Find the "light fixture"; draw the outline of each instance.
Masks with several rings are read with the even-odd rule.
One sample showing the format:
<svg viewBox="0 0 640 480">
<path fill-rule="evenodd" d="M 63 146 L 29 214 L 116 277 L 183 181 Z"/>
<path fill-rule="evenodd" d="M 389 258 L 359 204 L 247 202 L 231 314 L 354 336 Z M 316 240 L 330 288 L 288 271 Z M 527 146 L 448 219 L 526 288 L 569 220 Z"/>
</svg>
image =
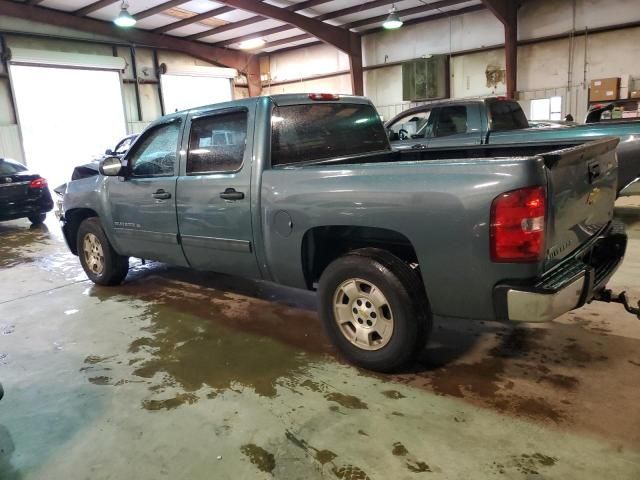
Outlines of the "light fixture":
<svg viewBox="0 0 640 480">
<path fill-rule="evenodd" d="M 114 19 L 114 23 L 118 26 L 128 28 L 126 27 L 131 27 L 136 24 L 136 20 L 128 11 L 128 4 L 124 0 L 121 5 L 121 10 L 118 16 Z"/>
<path fill-rule="evenodd" d="M 240 49 L 244 49 L 247 50 L 259 48 L 265 45 L 266 41 L 262 38 L 253 38 L 240 42 L 239 47 Z"/>
<path fill-rule="evenodd" d="M 399 28 L 403 25 L 403 21 L 400 18 L 397 12 L 396 8 L 394 4 L 392 4 L 392 8 L 390 9 L 389 14 L 386 20 L 382 23 L 383 28 L 388 29 L 395 29 Z"/>
</svg>

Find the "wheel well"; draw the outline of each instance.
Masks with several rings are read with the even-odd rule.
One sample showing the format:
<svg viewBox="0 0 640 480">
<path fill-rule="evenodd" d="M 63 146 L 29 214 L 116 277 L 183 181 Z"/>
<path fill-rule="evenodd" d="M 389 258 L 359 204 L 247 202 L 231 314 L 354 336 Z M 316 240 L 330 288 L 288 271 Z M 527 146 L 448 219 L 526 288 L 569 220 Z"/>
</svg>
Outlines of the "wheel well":
<svg viewBox="0 0 640 480">
<path fill-rule="evenodd" d="M 418 264 L 417 256 L 414 248 L 409 239 L 402 234 L 395 231 L 381 228 L 371 227 L 337 226 L 314 227 L 306 232 L 302 244 L 302 257 L 305 279 L 308 288 L 312 288 L 319 279 L 325 268 L 335 259 L 353 250 L 370 247 L 379 248 L 388 251 L 407 263 L 411 265 Z"/>
<path fill-rule="evenodd" d="M 69 247 L 74 256 L 78 254 L 77 247 L 77 234 L 80 224 L 87 218 L 99 216 L 94 210 L 83 208 L 78 208 L 65 212 L 66 223 L 63 231 Z"/>
</svg>

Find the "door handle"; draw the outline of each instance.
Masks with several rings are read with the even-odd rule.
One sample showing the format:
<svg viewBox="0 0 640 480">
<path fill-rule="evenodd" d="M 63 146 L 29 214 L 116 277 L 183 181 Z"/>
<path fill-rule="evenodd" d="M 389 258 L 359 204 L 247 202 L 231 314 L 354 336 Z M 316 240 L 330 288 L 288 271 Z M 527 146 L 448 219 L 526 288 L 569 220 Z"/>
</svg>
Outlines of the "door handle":
<svg viewBox="0 0 640 480">
<path fill-rule="evenodd" d="M 153 193 L 152 196 L 153 198 L 163 200 L 172 198 L 171 197 L 171 193 L 165 191 L 161 189 L 160 189 Z"/>
<path fill-rule="evenodd" d="M 243 192 L 239 192 L 237 191 L 233 188 L 227 188 L 224 192 L 220 193 L 220 198 L 227 200 L 239 200 L 244 199 L 245 196 Z"/>
</svg>

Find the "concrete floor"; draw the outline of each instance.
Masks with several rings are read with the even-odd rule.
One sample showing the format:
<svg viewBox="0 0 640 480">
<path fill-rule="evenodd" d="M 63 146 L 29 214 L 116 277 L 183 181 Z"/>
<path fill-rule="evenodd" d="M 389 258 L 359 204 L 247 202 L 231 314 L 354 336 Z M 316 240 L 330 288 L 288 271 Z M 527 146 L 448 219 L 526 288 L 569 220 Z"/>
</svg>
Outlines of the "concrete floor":
<svg viewBox="0 0 640 480">
<path fill-rule="evenodd" d="M 45 228 L 30 229 L 26 220 L 0 224 L 0 378 L 7 395 L 0 403 L 0 480 L 59 479 L 288 479 L 477 479 L 640 479 L 640 323 L 616 305 L 593 304 L 544 326 L 514 326 L 479 322 L 439 321 L 421 360 L 403 374 L 381 377 L 342 363 L 327 343 L 314 312 L 315 295 L 264 284 L 136 262 L 124 286 L 99 288 L 87 281 L 76 258 L 67 252 L 53 217 Z M 632 234 L 627 259 L 610 284 L 640 299 L 640 218 L 629 204 L 622 211 Z"/>
</svg>

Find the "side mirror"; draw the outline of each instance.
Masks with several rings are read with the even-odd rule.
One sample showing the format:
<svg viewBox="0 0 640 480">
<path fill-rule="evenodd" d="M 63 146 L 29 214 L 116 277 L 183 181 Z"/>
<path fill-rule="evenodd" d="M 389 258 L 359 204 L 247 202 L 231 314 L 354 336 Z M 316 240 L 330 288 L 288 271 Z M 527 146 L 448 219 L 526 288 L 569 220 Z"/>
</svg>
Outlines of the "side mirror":
<svg viewBox="0 0 640 480">
<path fill-rule="evenodd" d="M 109 176 L 118 176 L 122 175 L 124 170 L 122 162 L 120 158 L 116 157 L 108 157 L 100 162 L 99 170 L 102 175 Z"/>
<path fill-rule="evenodd" d="M 112 155 L 115 153 L 110 149 L 109 148 L 105 150 L 104 154 L 108 156 Z"/>
</svg>

